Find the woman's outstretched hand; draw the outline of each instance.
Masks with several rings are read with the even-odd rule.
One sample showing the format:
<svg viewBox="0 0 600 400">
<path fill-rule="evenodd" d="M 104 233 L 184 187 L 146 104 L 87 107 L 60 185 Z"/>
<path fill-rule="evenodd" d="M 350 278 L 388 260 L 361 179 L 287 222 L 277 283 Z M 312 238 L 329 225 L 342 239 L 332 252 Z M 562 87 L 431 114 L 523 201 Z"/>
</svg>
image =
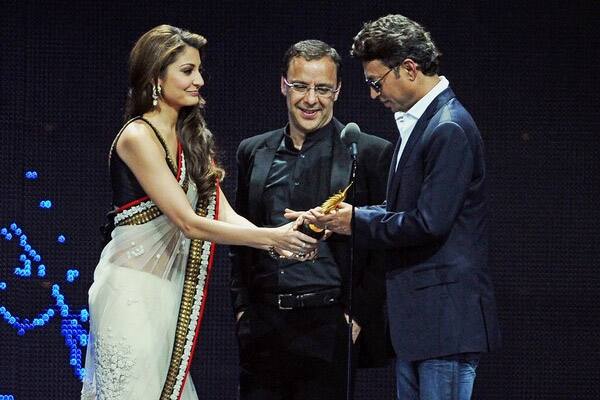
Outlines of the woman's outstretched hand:
<svg viewBox="0 0 600 400">
<path fill-rule="evenodd" d="M 274 236 L 275 243 L 273 247 L 279 251 L 286 251 L 294 254 L 300 257 L 304 257 L 308 254 L 312 252 L 317 248 L 318 240 L 304 234 L 297 230 L 297 226 L 295 222 L 291 222 L 275 229 L 275 238 Z"/>
</svg>

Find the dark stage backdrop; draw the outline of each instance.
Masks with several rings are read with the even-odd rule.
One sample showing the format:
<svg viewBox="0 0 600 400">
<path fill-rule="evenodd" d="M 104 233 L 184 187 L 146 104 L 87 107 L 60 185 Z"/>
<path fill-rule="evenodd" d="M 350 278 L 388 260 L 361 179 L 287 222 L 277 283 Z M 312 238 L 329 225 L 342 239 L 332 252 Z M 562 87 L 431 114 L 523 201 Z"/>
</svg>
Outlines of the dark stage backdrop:
<svg viewBox="0 0 600 400">
<path fill-rule="evenodd" d="M 403 13 L 425 24 L 444 53 L 442 71 L 479 125 L 486 143 L 492 216 L 491 257 L 504 339 L 503 350 L 485 356 L 479 367 L 474 399 L 600 399 L 598 367 L 599 269 L 598 234 L 598 69 L 593 60 L 598 60 L 600 12 L 599 2 L 473 2 L 467 7 L 453 1 L 321 2 L 140 1 L 118 2 L 10 1 L 3 1 L 0 28 L 0 157 L 0 264 L 0 399 L 78 399 L 80 366 L 87 333 L 86 297 L 100 250 L 98 229 L 111 202 L 106 160 L 109 146 L 120 126 L 126 90 L 126 63 L 129 50 L 139 35 L 157 24 L 168 23 L 206 35 L 209 42 L 205 56 L 207 119 L 219 146 L 219 160 L 229 173 L 223 187 L 231 201 L 235 196 L 235 153 L 239 140 L 286 123 L 285 101 L 279 92 L 279 66 L 282 53 L 295 41 L 318 37 L 336 47 L 344 57 L 342 94 L 335 115 L 344 122 L 355 121 L 365 130 L 393 141 L 397 135 L 392 115 L 369 98 L 359 63 L 348 56 L 351 40 L 364 22 L 389 13 Z M 236 395 L 237 352 L 228 292 L 229 262 L 222 246 L 214 268 L 205 318 L 192 373 L 202 399 L 234 399 Z M 383 368 L 359 373 L 356 399 L 392 399 L 393 369 Z"/>
</svg>

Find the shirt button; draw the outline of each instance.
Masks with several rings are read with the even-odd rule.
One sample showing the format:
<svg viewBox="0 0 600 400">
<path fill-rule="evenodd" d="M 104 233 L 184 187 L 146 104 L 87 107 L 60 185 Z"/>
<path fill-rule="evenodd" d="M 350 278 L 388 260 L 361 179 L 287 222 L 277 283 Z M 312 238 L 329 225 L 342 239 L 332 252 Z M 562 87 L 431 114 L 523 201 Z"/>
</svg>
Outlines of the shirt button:
<svg viewBox="0 0 600 400">
<path fill-rule="evenodd" d="M 304 159 L 305 158 L 305 154 L 301 153 L 300 156 L 300 158 Z"/>
<path fill-rule="evenodd" d="M 280 274 L 284 274 L 284 271 L 282 270 L 280 270 Z"/>
</svg>

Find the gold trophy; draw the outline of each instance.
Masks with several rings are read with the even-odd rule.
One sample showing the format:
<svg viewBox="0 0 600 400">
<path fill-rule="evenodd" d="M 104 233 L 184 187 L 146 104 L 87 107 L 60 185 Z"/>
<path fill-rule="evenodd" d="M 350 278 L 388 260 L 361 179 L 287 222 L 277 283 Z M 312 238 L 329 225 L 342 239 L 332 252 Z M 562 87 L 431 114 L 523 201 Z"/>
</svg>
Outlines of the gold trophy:
<svg viewBox="0 0 600 400">
<path fill-rule="evenodd" d="M 323 202 L 321 206 L 323 214 L 328 214 L 332 211 L 337 208 L 338 205 L 346 199 L 346 194 L 349 188 L 352 186 L 353 182 L 351 182 L 346 188 L 331 196 L 324 202 Z M 316 239 L 321 239 L 325 232 L 325 229 L 320 228 L 313 224 L 309 223 L 305 223 L 300 226 L 298 230 L 303 233 Z"/>
</svg>

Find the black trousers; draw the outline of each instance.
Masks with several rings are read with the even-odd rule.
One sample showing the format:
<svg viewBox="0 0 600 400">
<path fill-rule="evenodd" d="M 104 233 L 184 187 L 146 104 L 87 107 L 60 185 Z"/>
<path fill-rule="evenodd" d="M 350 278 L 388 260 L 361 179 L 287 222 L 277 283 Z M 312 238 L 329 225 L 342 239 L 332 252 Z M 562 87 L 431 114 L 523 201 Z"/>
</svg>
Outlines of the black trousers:
<svg viewBox="0 0 600 400">
<path fill-rule="evenodd" d="M 262 304 L 253 304 L 238 321 L 237 330 L 240 347 L 240 400 L 342 400 L 346 398 L 347 364 L 347 325 L 340 305 L 292 310 L 280 310 L 270 305 Z"/>
</svg>

